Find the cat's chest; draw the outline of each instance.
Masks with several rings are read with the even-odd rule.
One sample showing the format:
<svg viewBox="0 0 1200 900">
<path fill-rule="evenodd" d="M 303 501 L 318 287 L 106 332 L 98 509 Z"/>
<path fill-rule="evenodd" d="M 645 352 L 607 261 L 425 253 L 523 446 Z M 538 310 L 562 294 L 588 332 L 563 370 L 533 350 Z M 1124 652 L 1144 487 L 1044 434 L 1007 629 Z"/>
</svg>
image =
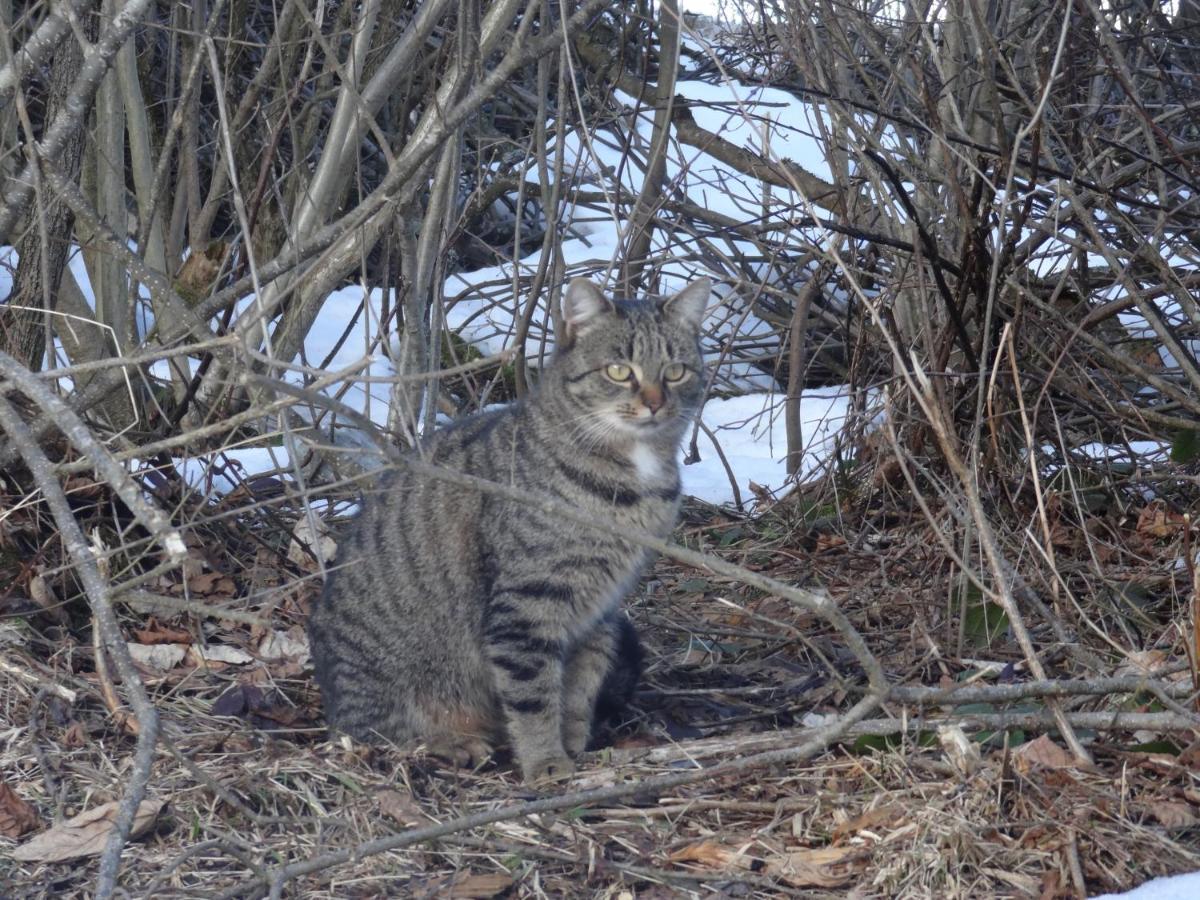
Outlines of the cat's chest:
<svg viewBox="0 0 1200 900">
<path fill-rule="evenodd" d="M 669 461 L 663 458 L 661 452 L 643 442 L 634 445 L 630 452 L 630 461 L 632 468 L 632 473 L 640 485 L 651 488 L 660 487 L 671 484 L 675 476 Z"/>
</svg>

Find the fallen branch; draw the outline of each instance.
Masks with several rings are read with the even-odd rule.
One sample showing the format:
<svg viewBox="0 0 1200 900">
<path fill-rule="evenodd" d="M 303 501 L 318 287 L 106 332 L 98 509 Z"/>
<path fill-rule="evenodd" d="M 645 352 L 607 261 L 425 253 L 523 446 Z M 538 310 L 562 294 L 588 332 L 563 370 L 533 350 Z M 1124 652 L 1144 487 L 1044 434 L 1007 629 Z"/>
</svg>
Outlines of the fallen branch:
<svg viewBox="0 0 1200 900">
<path fill-rule="evenodd" d="M 700 739 L 650 748 L 611 749 L 603 752 L 616 774 L 622 766 L 637 764 L 666 766 L 711 759 L 750 753 L 764 754 L 808 740 L 821 728 L 795 728 L 754 734 Z M 957 726 L 966 731 L 995 731 L 1009 729 L 1047 730 L 1057 728 L 1059 720 L 1052 711 L 1037 712 L 1010 712 L 927 718 L 917 716 L 859 721 L 845 730 L 842 737 L 848 739 L 870 736 L 887 736 L 937 731 L 940 727 Z M 1200 728 L 1193 719 L 1169 712 L 1066 712 L 1062 713 L 1072 727 L 1095 730 L 1186 732 Z"/>
<path fill-rule="evenodd" d="M 1142 692 L 1162 693 L 1173 698 L 1191 697 L 1192 687 L 1186 682 L 1170 683 L 1158 681 L 1147 676 L 1117 676 L 1105 678 L 1060 680 L 1047 679 L 1009 684 L 967 684 L 948 687 L 916 686 L 895 686 L 888 695 L 892 700 L 928 705 L 944 705 L 983 702 L 1003 702 L 1031 698 L 1101 695 Z"/>
</svg>

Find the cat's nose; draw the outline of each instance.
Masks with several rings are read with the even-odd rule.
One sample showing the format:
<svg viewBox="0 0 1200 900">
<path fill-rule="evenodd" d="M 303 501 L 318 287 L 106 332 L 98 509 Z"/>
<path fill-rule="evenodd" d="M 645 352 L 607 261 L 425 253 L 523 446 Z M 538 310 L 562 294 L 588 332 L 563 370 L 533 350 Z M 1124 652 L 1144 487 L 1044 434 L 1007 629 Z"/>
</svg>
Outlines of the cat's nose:
<svg viewBox="0 0 1200 900">
<path fill-rule="evenodd" d="M 640 398 L 643 405 L 649 410 L 652 415 L 656 413 L 664 404 L 664 398 L 662 388 L 655 386 L 649 385 L 642 388 L 640 394 Z"/>
</svg>

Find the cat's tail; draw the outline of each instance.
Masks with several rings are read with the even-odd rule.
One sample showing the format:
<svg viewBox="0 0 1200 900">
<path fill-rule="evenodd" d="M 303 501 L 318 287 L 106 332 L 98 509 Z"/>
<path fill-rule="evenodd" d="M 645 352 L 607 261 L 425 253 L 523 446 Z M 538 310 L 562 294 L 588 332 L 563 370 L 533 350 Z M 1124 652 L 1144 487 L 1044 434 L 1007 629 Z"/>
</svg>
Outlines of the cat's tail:
<svg viewBox="0 0 1200 900">
<path fill-rule="evenodd" d="M 610 725 L 619 722 L 626 707 L 635 692 L 643 670 L 643 651 L 634 626 L 624 611 L 618 611 L 614 616 L 613 626 L 616 630 L 616 651 L 613 662 L 605 678 L 596 701 L 595 726 Z"/>
</svg>

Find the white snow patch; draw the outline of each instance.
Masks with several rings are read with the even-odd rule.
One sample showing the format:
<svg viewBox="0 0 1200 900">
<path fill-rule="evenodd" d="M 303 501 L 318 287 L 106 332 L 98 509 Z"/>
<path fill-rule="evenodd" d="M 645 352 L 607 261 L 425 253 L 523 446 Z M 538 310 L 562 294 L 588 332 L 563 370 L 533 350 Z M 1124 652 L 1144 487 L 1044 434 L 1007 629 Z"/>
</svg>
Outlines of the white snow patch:
<svg viewBox="0 0 1200 900">
<path fill-rule="evenodd" d="M 744 501 L 752 499 L 748 489 L 751 481 L 776 493 L 785 487 L 788 480 L 786 469 L 787 446 L 783 397 L 776 394 L 752 394 L 728 399 L 710 399 L 703 409 L 702 420 L 716 438 L 733 473 Z M 801 426 L 804 448 L 799 474 L 801 478 L 812 473 L 827 459 L 837 435 L 849 412 L 849 391 L 845 388 L 829 388 L 804 392 L 801 398 Z M 683 493 L 717 504 L 733 502 L 734 497 L 728 474 L 709 438 L 701 431 L 697 439 L 700 461 L 682 466 Z"/>
<path fill-rule="evenodd" d="M 1093 898 L 1093 900 L 1162 900 L 1194 900 L 1200 896 L 1200 871 L 1176 876 L 1153 879 L 1130 891 L 1119 894 L 1106 894 Z"/>
</svg>

